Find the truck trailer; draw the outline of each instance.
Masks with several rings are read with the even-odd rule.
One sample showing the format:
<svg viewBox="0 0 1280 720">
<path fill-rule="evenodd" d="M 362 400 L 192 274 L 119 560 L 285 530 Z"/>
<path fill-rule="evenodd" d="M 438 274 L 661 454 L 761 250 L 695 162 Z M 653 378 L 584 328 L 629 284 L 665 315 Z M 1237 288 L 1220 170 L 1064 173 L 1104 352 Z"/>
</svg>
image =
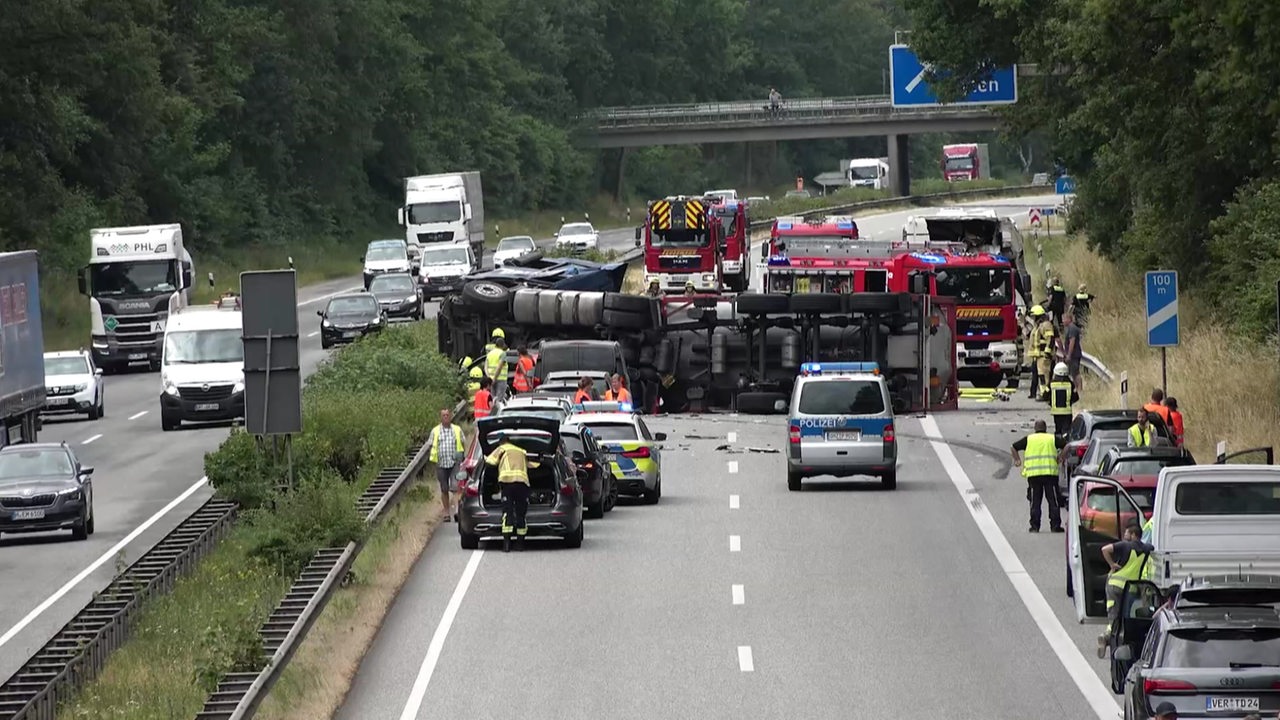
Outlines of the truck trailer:
<svg viewBox="0 0 1280 720">
<path fill-rule="evenodd" d="M 43 355 L 44 349 L 40 305 L 38 253 L 32 250 L 0 253 L 0 377 L 0 414 L 3 418 L 3 431 L 0 435 L 0 446 L 36 441 L 40 424 L 39 416 L 46 402 L 46 390 Z"/>
</svg>

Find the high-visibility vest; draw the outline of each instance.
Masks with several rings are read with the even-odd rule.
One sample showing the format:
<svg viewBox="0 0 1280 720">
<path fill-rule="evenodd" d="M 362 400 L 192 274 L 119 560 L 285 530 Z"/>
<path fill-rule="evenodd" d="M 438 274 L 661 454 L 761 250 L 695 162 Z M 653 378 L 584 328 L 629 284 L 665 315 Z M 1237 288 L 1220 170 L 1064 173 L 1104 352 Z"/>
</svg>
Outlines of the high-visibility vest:
<svg viewBox="0 0 1280 720">
<path fill-rule="evenodd" d="M 1178 411 L 1169 410 L 1171 428 L 1175 446 L 1183 446 L 1185 439 L 1185 429 L 1182 414 Z"/>
<path fill-rule="evenodd" d="M 621 388 L 615 400 L 615 395 L 612 389 L 605 392 L 605 402 L 631 402 L 631 395 L 626 388 Z"/>
<path fill-rule="evenodd" d="M 517 392 L 527 392 L 531 386 L 529 378 L 529 374 L 535 366 L 532 357 L 520 356 L 516 364 L 513 385 Z"/>
<path fill-rule="evenodd" d="M 1058 476 L 1058 471 L 1056 437 L 1053 433 L 1033 433 L 1028 436 L 1022 466 L 1022 475 L 1027 478 L 1045 476 Z"/>
<path fill-rule="evenodd" d="M 469 379 L 466 386 L 468 393 L 468 397 L 473 401 L 476 394 L 480 388 L 480 380 L 484 377 L 483 370 L 478 366 L 473 366 L 468 372 Z"/>
<path fill-rule="evenodd" d="M 1143 569 L 1147 562 L 1148 554 L 1132 551 L 1123 566 L 1118 570 L 1112 572 L 1108 578 L 1108 584 L 1122 589 L 1127 582 L 1141 580 L 1143 575 Z M 1112 606 L 1115 602 L 1108 600 L 1108 608 Z"/>
<path fill-rule="evenodd" d="M 496 383 L 506 379 L 506 365 L 505 358 L 508 351 L 495 347 L 488 352 L 486 357 L 485 368 L 485 373 Z"/>
<path fill-rule="evenodd" d="M 476 394 L 473 399 L 473 414 L 476 419 L 486 417 L 491 413 L 492 394 L 489 390 L 481 389 Z"/>
<path fill-rule="evenodd" d="M 1050 383 L 1049 387 L 1050 393 L 1050 411 L 1052 415 L 1072 415 L 1072 410 L 1071 395 L 1074 387 L 1070 381 L 1055 381 Z"/>
<path fill-rule="evenodd" d="M 442 425 L 436 425 L 432 430 L 430 438 L 431 448 L 428 460 L 432 463 L 437 463 L 439 458 L 439 439 L 442 429 Z M 450 425 L 459 459 L 465 451 L 462 440 L 462 431 L 460 427 L 456 425 Z"/>
<path fill-rule="evenodd" d="M 1166 427 L 1170 426 L 1169 415 L 1169 409 L 1164 405 L 1153 402 L 1148 402 L 1142 407 L 1150 414 L 1154 413 L 1160 417 Z"/>
<path fill-rule="evenodd" d="M 1136 423 L 1129 428 L 1129 444 L 1133 447 L 1149 447 L 1151 443 L 1152 429 L 1149 424 L 1145 432 Z"/>
<path fill-rule="evenodd" d="M 1051 322 L 1042 322 L 1038 327 L 1038 332 L 1036 339 L 1037 348 L 1040 357 L 1051 357 L 1051 347 L 1055 334 L 1053 326 Z"/>
<path fill-rule="evenodd" d="M 527 454 L 525 450 L 512 443 L 504 442 L 486 458 L 486 464 L 498 466 L 498 483 L 517 483 L 530 484 L 527 469 L 531 467 L 537 467 L 539 463 L 527 460 Z"/>
<path fill-rule="evenodd" d="M 1142 527 L 1142 541 L 1151 544 L 1151 533 L 1154 523 L 1154 517 L 1146 520 Z M 1154 580 L 1155 570 L 1155 563 L 1149 562 L 1142 567 L 1142 580 Z"/>
<path fill-rule="evenodd" d="M 580 388 L 575 394 L 573 400 L 574 404 L 584 403 L 592 401 L 592 396 L 590 392 Z"/>
</svg>

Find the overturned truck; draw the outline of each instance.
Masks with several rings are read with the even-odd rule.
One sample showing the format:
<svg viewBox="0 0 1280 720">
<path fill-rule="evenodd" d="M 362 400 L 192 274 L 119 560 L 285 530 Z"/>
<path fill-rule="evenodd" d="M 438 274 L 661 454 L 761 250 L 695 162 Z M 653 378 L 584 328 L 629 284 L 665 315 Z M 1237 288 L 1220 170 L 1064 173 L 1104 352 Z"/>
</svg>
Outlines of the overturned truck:
<svg viewBox="0 0 1280 720">
<path fill-rule="evenodd" d="M 785 412 L 798 369 L 805 362 L 870 361 L 880 364 L 899 412 L 954 409 L 958 398 L 955 359 L 955 300 L 905 293 L 688 295 L 657 298 L 619 293 L 523 287 L 505 289 L 502 301 L 490 290 L 484 303 L 473 302 L 481 293 L 467 292 L 444 299 L 439 315 L 440 350 L 456 359 L 479 356 L 495 328 L 503 329 L 510 349 L 525 345 L 535 352 L 542 341 L 587 339 L 618 341 L 637 403 L 649 411 L 674 412 L 721 410 L 758 414 Z"/>
</svg>

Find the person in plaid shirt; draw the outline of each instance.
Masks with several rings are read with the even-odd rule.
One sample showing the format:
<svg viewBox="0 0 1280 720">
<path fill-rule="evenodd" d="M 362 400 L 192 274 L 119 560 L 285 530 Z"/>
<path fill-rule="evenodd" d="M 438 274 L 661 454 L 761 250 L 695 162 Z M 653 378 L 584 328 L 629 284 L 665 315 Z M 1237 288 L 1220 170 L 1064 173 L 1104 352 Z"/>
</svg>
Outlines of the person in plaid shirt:
<svg viewBox="0 0 1280 720">
<path fill-rule="evenodd" d="M 452 411 L 448 408 L 440 410 L 440 423 L 432 429 L 429 441 L 430 447 L 429 461 L 436 465 L 436 475 L 440 491 L 440 497 L 446 522 L 452 521 L 453 515 L 451 504 L 453 493 L 453 475 L 457 465 L 465 453 L 462 437 L 462 429 L 452 423 Z"/>
</svg>

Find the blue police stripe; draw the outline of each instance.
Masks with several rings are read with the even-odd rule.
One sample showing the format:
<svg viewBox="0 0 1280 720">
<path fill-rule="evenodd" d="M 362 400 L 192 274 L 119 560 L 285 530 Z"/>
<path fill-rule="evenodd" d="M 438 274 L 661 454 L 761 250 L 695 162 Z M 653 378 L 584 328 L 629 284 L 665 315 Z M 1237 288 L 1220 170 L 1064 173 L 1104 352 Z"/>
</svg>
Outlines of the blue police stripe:
<svg viewBox="0 0 1280 720">
<path fill-rule="evenodd" d="M 856 417 L 824 417 L 819 420 L 821 425 L 811 422 L 819 418 L 801 419 L 796 420 L 800 425 L 801 437 L 820 437 L 829 431 L 838 431 L 856 429 L 860 430 L 864 437 L 882 435 L 884 429 L 892 422 L 881 417 L 864 418 Z"/>
</svg>

